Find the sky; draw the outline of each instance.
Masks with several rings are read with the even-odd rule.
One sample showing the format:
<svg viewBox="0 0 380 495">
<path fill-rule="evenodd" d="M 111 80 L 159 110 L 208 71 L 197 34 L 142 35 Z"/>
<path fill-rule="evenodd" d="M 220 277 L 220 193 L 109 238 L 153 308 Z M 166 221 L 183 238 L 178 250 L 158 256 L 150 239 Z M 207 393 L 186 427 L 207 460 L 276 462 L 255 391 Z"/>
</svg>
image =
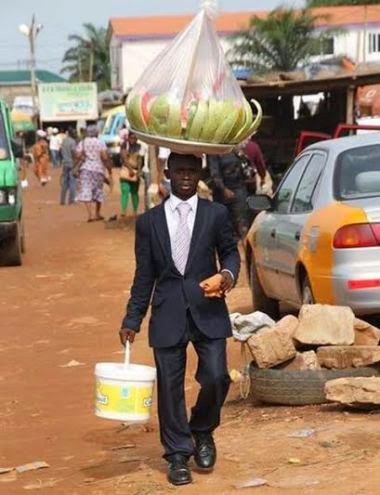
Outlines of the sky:
<svg viewBox="0 0 380 495">
<path fill-rule="evenodd" d="M 34 13 L 38 22 L 44 27 L 37 37 L 36 50 L 37 67 L 59 73 L 63 54 L 70 45 L 67 39 L 68 35 L 74 33 L 81 34 L 81 25 L 85 22 L 90 22 L 98 26 L 107 26 L 110 17 L 157 15 L 196 13 L 200 4 L 200 0 L 0 0 L 1 16 L 0 43 L 0 70 L 25 69 L 29 56 L 28 40 L 18 29 L 19 24 L 29 24 Z M 300 0 L 267 0 L 263 2 L 259 0 L 219 0 L 219 11 L 243 11 L 271 9 L 281 4 L 292 5 L 300 4 Z"/>
</svg>

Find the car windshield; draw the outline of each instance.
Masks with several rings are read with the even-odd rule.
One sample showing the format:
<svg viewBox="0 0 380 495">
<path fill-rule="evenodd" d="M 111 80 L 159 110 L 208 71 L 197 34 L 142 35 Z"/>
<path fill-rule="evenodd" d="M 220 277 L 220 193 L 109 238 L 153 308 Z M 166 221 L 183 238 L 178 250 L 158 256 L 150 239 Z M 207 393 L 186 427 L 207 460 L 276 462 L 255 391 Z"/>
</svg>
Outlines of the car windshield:
<svg viewBox="0 0 380 495">
<path fill-rule="evenodd" d="M 337 197 L 342 200 L 357 199 L 368 197 L 380 196 L 380 145 L 370 145 L 351 149 L 346 151 L 339 155 L 337 162 L 337 167 L 335 185 L 335 192 Z"/>
<path fill-rule="evenodd" d="M 112 118 L 107 119 L 108 121 L 105 126 L 103 130 L 103 134 L 110 134 L 114 124 L 115 120 L 117 117 L 117 115 L 114 115 L 110 117 Z"/>
<path fill-rule="evenodd" d="M 9 158 L 9 150 L 6 133 L 5 128 L 5 126 L 2 114 L 0 112 L 0 160 L 4 160 Z"/>
</svg>

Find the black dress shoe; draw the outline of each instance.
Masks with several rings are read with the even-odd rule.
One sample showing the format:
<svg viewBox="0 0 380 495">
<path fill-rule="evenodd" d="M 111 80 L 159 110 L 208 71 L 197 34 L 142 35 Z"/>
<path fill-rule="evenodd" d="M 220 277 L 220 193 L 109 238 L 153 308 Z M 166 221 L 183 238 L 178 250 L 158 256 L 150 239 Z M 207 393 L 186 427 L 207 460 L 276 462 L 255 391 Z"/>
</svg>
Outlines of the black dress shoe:
<svg viewBox="0 0 380 495">
<path fill-rule="evenodd" d="M 169 461 L 168 471 L 167 478 L 170 483 L 177 486 L 182 485 L 188 484 L 192 482 L 192 478 L 190 469 L 188 466 L 188 459 L 183 456 L 177 455 L 171 457 Z"/>
<path fill-rule="evenodd" d="M 217 455 L 216 450 L 215 444 L 212 435 L 209 433 L 194 433 L 195 446 L 194 461 L 198 467 L 204 470 L 212 470 L 215 464 Z"/>
</svg>

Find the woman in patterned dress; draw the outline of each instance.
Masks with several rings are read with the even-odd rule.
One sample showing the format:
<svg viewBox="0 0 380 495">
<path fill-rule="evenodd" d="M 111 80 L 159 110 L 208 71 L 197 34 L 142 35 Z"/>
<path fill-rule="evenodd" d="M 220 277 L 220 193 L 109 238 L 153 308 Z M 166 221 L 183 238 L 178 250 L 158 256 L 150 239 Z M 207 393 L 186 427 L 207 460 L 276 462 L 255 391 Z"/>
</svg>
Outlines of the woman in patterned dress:
<svg viewBox="0 0 380 495">
<path fill-rule="evenodd" d="M 98 138 L 98 131 L 96 125 L 92 125 L 87 128 L 87 136 L 78 144 L 77 151 L 77 159 L 82 162 L 80 167 L 79 178 L 79 188 L 76 200 L 85 204 L 88 216 L 88 222 L 104 220 L 100 213 L 102 204 L 104 200 L 104 193 L 103 189 L 106 170 L 107 168 L 111 175 L 111 167 L 105 143 Z M 95 205 L 95 213 L 93 210 L 93 205 Z"/>
<path fill-rule="evenodd" d="M 41 129 L 37 131 L 37 139 L 36 143 L 32 146 L 32 151 L 34 162 L 34 172 L 39 181 L 44 187 L 50 179 L 48 176 L 49 158 L 49 151 L 48 144 L 46 140 L 47 133 Z"/>
</svg>

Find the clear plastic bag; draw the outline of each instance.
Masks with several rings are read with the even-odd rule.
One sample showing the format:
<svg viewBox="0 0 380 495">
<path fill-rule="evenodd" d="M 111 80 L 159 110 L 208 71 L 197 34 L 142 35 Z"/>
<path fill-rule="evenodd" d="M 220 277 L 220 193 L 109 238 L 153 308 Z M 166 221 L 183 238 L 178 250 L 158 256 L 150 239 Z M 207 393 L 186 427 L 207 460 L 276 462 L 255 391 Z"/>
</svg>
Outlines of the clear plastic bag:
<svg viewBox="0 0 380 495">
<path fill-rule="evenodd" d="M 132 129 L 148 135 L 165 138 L 167 142 L 180 140 L 196 143 L 206 143 L 232 146 L 241 142 L 254 133 L 260 124 L 262 116 L 260 105 L 253 100 L 257 114 L 254 119 L 251 106 L 246 99 L 225 58 L 223 50 L 213 25 L 215 15 L 214 2 L 203 2 L 203 8 L 187 27 L 161 52 L 145 71 L 129 94 L 127 101 L 127 116 Z"/>
</svg>

